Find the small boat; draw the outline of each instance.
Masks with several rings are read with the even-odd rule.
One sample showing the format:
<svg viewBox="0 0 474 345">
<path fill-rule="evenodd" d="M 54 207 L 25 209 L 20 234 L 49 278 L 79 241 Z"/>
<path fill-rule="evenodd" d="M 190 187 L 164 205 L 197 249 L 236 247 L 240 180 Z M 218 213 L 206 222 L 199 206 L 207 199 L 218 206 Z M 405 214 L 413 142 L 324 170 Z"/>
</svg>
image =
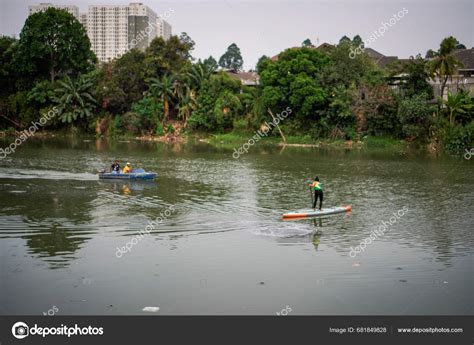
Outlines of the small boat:
<svg viewBox="0 0 474 345">
<path fill-rule="evenodd" d="M 109 173 L 103 172 L 99 173 L 99 179 L 128 180 L 152 180 L 156 178 L 157 174 L 155 173 L 150 172 L 146 172 L 142 169 L 136 169 L 134 170 L 133 170 L 129 173 Z"/>
<path fill-rule="evenodd" d="M 307 218 L 310 217 L 317 217 L 329 215 L 346 212 L 350 212 L 352 208 L 350 204 L 346 206 L 335 207 L 329 208 L 325 208 L 321 210 L 307 209 L 303 209 L 290 212 L 283 214 L 283 219 Z"/>
</svg>

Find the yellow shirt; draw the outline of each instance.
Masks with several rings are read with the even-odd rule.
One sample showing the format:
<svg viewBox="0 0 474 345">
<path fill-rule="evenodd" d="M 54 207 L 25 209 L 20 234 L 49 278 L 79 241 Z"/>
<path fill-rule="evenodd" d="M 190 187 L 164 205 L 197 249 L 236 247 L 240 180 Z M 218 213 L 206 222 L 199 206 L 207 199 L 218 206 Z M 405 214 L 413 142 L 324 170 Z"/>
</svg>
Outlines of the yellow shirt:
<svg viewBox="0 0 474 345">
<path fill-rule="evenodd" d="M 125 166 L 123 170 L 123 173 L 127 174 L 125 173 L 130 173 L 132 169 L 130 166 Z"/>
</svg>

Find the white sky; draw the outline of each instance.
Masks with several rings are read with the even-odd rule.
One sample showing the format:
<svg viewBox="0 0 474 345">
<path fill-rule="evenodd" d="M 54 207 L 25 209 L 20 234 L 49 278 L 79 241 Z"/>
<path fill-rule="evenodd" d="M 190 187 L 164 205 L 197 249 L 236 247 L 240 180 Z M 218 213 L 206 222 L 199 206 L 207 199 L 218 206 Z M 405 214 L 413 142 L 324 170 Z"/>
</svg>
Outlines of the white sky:
<svg viewBox="0 0 474 345">
<path fill-rule="evenodd" d="M 403 58 L 420 53 L 424 54 L 430 48 L 436 50 L 442 38 L 452 35 L 469 48 L 474 46 L 474 0 L 437 1 L 419 0 L 411 2 L 377 0 L 373 1 L 352 0 L 338 1 L 279 1 L 261 0 L 249 1 L 235 0 L 219 1 L 185 0 L 167 1 L 145 0 L 143 2 L 160 15 L 171 8 L 175 11 L 168 19 L 175 35 L 185 30 L 197 44 L 193 53 L 195 57 L 205 58 L 212 55 L 218 60 L 230 44 L 234 42 L 240 47 L 246 69 L 253 68 L 259 57 L 263 55 L 273 56 L 287 47 L 299 46 L 304 39 L 310 38 L 314 44 L 323 42 L 336 43 L 344 35 L 351 37 L 358 34 L 365 39 L 384 22 L 388 22 L 393 15 L 404 8 L 409 12 L 370 46 L 386 55 L 396 55 Z M 29 5 L 41 2 L 23 0 L 0 0 L 0 33 L 6 35 L 19 34 L 27 16 Z M 128 4 L 130 1 L 110 0 L 40 0 L 57 4 L 73 4 L 79 6 L 80 10 L 86 12 L 88 5 L 113 4 Z"/>
</svg>

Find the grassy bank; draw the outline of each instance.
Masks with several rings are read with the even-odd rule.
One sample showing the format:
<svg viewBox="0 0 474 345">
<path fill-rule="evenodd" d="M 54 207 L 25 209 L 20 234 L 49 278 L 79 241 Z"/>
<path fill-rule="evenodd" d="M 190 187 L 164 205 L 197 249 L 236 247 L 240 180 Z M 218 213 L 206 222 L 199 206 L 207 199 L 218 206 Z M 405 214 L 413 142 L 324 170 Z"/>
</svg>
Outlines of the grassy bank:
<svg viewBox="0 0 474 345">
<path fill-rule="evenodd" d="M 283 142 L 282 138 L 274 136 L 270 137 L 261 137 L 256 144 L 261 145 L 268 145 L 312 147 L 323 147 L 347 149 L 359 149 L 382 150 L 404 151 L 409 148 L 413 148 L 418 145 L 414 145 L 403 140 L 399 140 L 388 137 L 378 137 L 366 136 L 359 141 L 349 141 L 338 139 L 314 139 L 307 135 L 301 136 L 286 136 L 286 142 Z M 200 140 L 214 145 L 235 146 L 241 146 L 251 140 L 255 134 L 251 132 L 247 133 L 243 132 L 229 132 L 231 133 L 210 135 L 200 137 Z"/>
</svg>

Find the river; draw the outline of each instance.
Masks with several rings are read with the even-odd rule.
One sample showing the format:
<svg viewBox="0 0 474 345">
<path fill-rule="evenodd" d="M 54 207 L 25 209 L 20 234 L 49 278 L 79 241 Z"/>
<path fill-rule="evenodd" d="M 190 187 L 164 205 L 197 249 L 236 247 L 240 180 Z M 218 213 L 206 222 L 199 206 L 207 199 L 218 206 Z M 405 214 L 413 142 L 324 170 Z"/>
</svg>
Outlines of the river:
<svg viewBox="0 0 474 345">
<path fill-rule="evenodd" d="M 387 315 L 470 314 L 474 312 L 473 285 L 473 161 L 446 157 L 434 158 L 418 153 L 265 146 L 259 143 L 237 159 L 232 158 L 232 148 L 198 143 L 168 145 L 160 143 L 50 138 L 38 139 L 32 138 L 0 162 L 0 315 L 143 315 L 145 307 L 159 307 L 152 315 L 213 314 L 273 315 L 279 314 L 304 315 L 383 314 Z M 309 207 L 311 203 L 307 182 L 319 174 L 324 188 L 324 207 L 352 204 L 352 212 L 318 219 L 283 221 L 280 216 L 286 211 Z M 134 166 L 159 173 L 156 182 L 98 181 L 97 170 L 109 166 L 114 159 L 132 162 Z M 1 147 L 10 143 L 4 138 Z"/>
</svg>

